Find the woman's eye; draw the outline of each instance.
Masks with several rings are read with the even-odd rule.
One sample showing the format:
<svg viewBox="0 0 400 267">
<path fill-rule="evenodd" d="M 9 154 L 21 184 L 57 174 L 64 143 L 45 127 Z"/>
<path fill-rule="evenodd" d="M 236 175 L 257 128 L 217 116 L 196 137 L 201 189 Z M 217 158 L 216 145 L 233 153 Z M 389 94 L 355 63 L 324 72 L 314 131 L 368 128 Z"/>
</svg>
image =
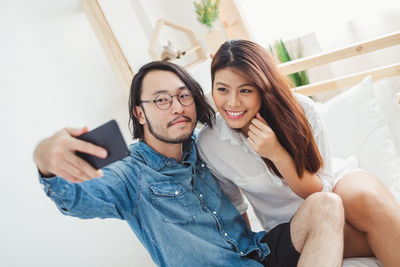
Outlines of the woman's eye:
<svg viewBox="0 0 400 267">
<path fill-rule="evenodd" d="M 249 89 L 241 89 L 241 93 L 250 93 L 254 90 Z"/>
<path fill-rule="evenodd" d="M 222 88 L 217 88 L 218 91 L 224 93 L 228 92 L 227 91 L 227 89 L 225 88 L 220 87 Z"/>
</svg>

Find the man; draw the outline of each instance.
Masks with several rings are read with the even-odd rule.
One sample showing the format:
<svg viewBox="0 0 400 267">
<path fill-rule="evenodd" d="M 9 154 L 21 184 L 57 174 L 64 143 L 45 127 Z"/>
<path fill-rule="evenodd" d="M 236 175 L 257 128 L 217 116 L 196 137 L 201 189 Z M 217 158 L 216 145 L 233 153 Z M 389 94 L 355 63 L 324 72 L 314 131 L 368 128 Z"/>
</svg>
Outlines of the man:
<svg viewBox="0 0 400 267">
<path fill-rule="evenodd" d="M 87 128 L 79 129 L 67 128 L 44 140 L 36 148 L 34 158 L 41 175 L 40 179 L 48 196 L 52 198 L 63 214 L 84 218 L 117 218 L 126 220 L 151 255 L 155 263 L 161 266 L 263 266 L 340 266 L 342 261 L 344 213 L 340 198 L 330 193 L 317 193 L 307 198 L 289 223 L 278 226 L 268 233 L 263 232 L 253 233 L 247 226 L 245 221 L 223 193 L 206 166 L 197 155 L 192 134 L 197 122 L 212 124 L 213 111 L 206 101 L 200 87 L 185 70 L 169 62 L 152 62 L 142 67 L 133 79 L 130 95 L 130 114 L 134 138 L 139 138 L 140 142 L 131 145 L 129 156 L 100 170 L 96 170 L 75 155 L 75 150 L 106 158 L 106 150 L 74 138 L 86 132 Z"/>
</svg>

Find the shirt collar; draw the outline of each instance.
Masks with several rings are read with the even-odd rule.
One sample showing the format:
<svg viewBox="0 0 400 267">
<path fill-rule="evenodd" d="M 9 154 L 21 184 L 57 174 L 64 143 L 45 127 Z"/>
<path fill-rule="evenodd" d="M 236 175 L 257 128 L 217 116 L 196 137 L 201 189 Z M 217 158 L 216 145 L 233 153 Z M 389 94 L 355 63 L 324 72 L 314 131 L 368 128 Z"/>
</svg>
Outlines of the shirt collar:
<svg viewBox="0 0 400 267">
<path fill-rule="evenodd" d="M 172 162 L 176 163 L 175 159 L 165 157 L 165 156 L 158 152 L 153 149 L 144 142 L 140 141 L 136 143 L 131 145 L 130 146 L 131 151 L 139 153 L 149 167 L 153 169 L 158 171 L 166 165 L 171 165 Z M 196 152 L 194 144 L 195 138 L 193 135 L 191 138 L 183 144 L 183 148 L 182 163 L 189 163 L 194 164 L 196 160 Z"/>
<path fill-rule="evenodd" d="M 239 132 L 231 128 L 227 125 L 225 121 L 219 113 L 216 116 L 216 124 L 218 128 L 218 137 L 220 141 L 224 141 L 228 140 L 234 145 L 239 145 L 242 143 L 244 136 Z"/>
</svg>

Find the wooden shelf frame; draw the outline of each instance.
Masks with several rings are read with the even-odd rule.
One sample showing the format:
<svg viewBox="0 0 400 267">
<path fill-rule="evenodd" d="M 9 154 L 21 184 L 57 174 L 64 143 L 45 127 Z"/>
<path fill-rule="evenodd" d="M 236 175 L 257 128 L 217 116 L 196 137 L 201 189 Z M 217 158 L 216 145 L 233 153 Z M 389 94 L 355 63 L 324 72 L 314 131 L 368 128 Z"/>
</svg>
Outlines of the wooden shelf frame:
<svg viewBox="0 0 400 267">
<path fill-rule="evenodd" d="M 106 18 L 102 9 L 97 0 L 80 0 L 81 5 L 95 33 L 97 38 L 105 53 L 122 87 L 127 95 L 129 95 L 130 88 L 132 80 L 134 74 L 113 32 Z"/>
<path fill-rule="evenodd" d="M 400 45 L 400 31 L 392 33 L 370 40 L 362 42 L 339 49 L 292 61 L 280 64 L 279 67 L 285 74 L 289 74 L 303 70 L 337 61 L 393 46 Z M 355 85 L 370 74 L 374 80 L 378 80 L 387 77 L 400 75 L 400 63 L 396 63 L 391 65 L 377 68 L 325 81 L 294 88 L 295 91 L 309 96 L 319 93 L 327 91 L 342 89 Z"/>
<path fill-rule="evenodd" d="M 192 28 L 167 20 L 163 19 L 159 19 L 154 30 L 151 38 L 148 50 L 153 60 L 161 60 L 160 55 L 157 50 L 158 42 L 162 28 L 166 26 L 185 33 L 188 37 L 192 47 L 188 48 L 185 55 L 192 53 L 196 53 L 197 59 L 193 62 L 192 62 L 185 66 L 185 68 L 189 68 L 197 64 L 202 62 L 207 59 L 207 55 L 202 46 L 200 41 L 195 32 Z"/>
</svg>

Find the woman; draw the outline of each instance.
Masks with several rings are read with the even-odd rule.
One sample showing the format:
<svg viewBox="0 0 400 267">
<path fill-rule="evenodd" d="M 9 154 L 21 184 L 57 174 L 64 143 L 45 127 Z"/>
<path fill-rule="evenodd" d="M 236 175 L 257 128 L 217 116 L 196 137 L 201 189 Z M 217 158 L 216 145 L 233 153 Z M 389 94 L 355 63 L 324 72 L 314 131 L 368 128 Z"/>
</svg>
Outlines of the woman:
<svg viewBox="0 0 400 267">
<path fill-rule="evenodd" d="M 242 193 L 246 195 L 263 227 L 267 230 L 280 223 L 289 221 L 302 201 L 311 194 L 320 191 L 332 191 L 341 196 L 344 205 L 346 216 L 344 257 L 371 256 L 376 255 L 385 266 L 398 266 L 400 259 L 400 207 L 389 190 L 375 177 L 365 171 L 356 169 L 338 177 L 333 177 L 325 127 L 320 115 L 311 99 L 302 95 L 292 93 L 290 80 L 279 72 L 275 61 L 262 47 L 252 42 L 243 40 L 232 40 L 223 44 L 214 56 L 211 67 L 212 85 L 212 95 L 219 114 L 212 129 L 206 125 L 200 132 L 198 138 L 198 146 L 200 154 L 219 181 L 224 191 L 246 219 L 246 205 L 243 200 Z"/>
</svg>

